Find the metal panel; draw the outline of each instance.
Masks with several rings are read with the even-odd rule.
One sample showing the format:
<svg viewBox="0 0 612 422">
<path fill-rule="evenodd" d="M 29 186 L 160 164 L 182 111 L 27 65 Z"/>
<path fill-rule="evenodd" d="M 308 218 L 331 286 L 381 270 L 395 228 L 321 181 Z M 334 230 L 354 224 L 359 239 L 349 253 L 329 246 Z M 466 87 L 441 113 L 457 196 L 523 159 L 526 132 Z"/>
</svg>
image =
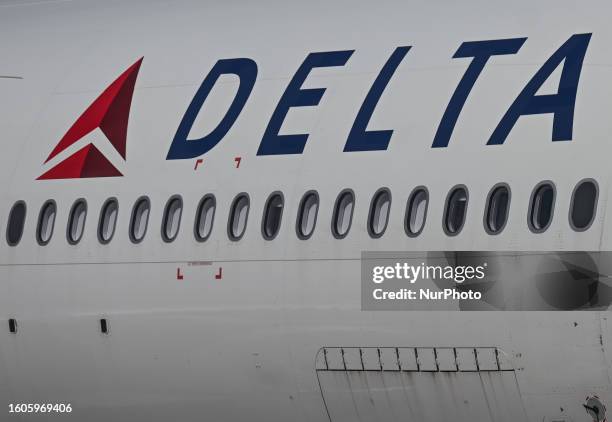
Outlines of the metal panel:
<svg viewBox="0 0 612 422">
<path fill-rule="evenodd" d="M 493 348 L 477 348 L 476 353 L 479 370 L 484 371 L 494 371 L 500 369 L 499 363 L 497 357 L 497 349 Z"/>
<path fill-rule="evenodd" d="M 330 370 L 344 370 L 345 368 L 343 359 L 342 354 L 342 348 L 325 348 L 324 351 L 327 364 L 327 368 Z"/>
<path fill-rule="evenodd" d="M 378 348 L 362 348 L 362 358 L 363 366 L 365 370 L 382 370 L 380 359 Z"/>
<path fill-rule="evenodd" d="M 329 347 L 320 350 L 316 359 L 316 370 L 338 370 L 399 371 L 446 372 L 459 371 L 463 372 L 474 371 L 513 371 L 514 367 L 508 355 L 494 347 L 477 347 L 473 348 L 461 347 L 443 347 L 439 348 L 425 347 L 410 348 L 404 347 L 342 347 Z"/>
<path fill-rule="evenodd" d="M 437 422 L 447 420 L 452 415 L 453 422 L 516 422 L 527 421 L 513 371 L 467 372 L 346 371 L 320 371 L 318 374 L 324 399 L 332 422 L 376 421 L 381 422 Z"/>
<path fill-rule="evenodd" d="M 361 350 L 358 348 L 343 348 L 342 351 L 344 356 L 344 360 L 347 370 L 364 370 L 363 366 L 361 354 Z"/>
<path fill-rule="evenodd" d="M 326 361 L 326 357 L 325 348 L 321 348 L 317 354 L 316 359 L 316 369 L 319 370 L 324 370 L 328 369 L 327 363 Z"/>
<path fill-rule="evenodd" d="M 437 348 L 436 351 L 436 355 L 438 367 L 439 371 L 457 371 L 458 367 L 454 348 Z"/>
<path fill-rule="evenodd" d="M 397 348 L 398 352 L 400 367 L 401 370 L 408 371 L 417 371 L 418 369 L 417 361 L 415 352 L 415 348 Z"/>
<path fill-rule="evenodd" d="M 499 369 L 502 370 L 514 370 L 514 367 L 509 355 L 498 349 L 496 349 L 497 357 L 499 365 Z"/>
<path fill-rule="evenodd" d="M 478 371 L 478 366 L 476 358 L 476 352 L 474 348 L 457 348 L 456 350 L 458 367 L 460 371 Z"/>
<path fill-rule="evenodd" d="M 416 348 L 417 355 L 417 359 L 418 365 L 420 371 L 437 371 L 438 369 L 434 348 Z"/>
<path fill-rule="evenodd" d="M 399 371 L 400 369 L 397 348 L 380 348 L 380 359 L 382 367 L 382 370 L 387 371 Z"/>
<path fill-rule="evenodd" d="M 447 419 L 452 415 L 453 422 L 514 422 L 527 421 L 514 370 L 502 369 L 509 363 L 504 354 L 493 348 L 397 348 L 393 347 L 365 348 L 343 348 L 346 358 L 359 352 L 366 370 L 334 370 L 318 369 L 317 374 L 331 422 L 375 421 L 380 422 L 436 422 Z M 329 348 L 328 357 L 333 353 Z M 417 355 L 420 363 L 416 365 Z"/>
</svg>

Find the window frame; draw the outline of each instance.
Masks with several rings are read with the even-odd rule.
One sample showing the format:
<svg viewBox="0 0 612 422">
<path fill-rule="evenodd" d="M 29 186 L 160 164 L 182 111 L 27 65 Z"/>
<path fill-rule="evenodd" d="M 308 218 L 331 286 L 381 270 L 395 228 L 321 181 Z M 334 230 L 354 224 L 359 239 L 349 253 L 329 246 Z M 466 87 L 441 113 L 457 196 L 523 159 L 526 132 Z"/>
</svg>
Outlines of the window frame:
<svg viewBox="0 0 612 422">
<path fill-rule="evenodd" d="M 174 242 L 180 233 L 180 229 L 182 220 L 182 216 L 184 208 L 184 203 L 181 195 L 175 194 L 170 197 L 166 202 L 162 216 L 161 227 L 161 234 L 162 240 L 166 243 L 170 243 Z M 173 237 L 167 236 L 167 227 L 170 208 L 174 201 L 178 201 L 179 203 L 180 210 L 178 222 L 178 226 L 176 232 Z"/>
<path fill-rule="evenodd" d="M 585 178 L 578 181 L 574 187 L 571 194 L 570 205 L 568 213 L 569 224 L 572 229 L 577 232 L 582 232 L 586 231 L 591 228 L 591 227 L 595 221 L 597 215 L 599 196 L 599 186 L 597 182 L 594 178 Z M 580 228 L 576 227 L 573 221 L 572 216 L 573 211 L 574 207 L 575 195 L 579 187 L 585 183 L 592 183 L 595 188 L 595 197 L 594 202 L 593 213 L 590 221 L 584 228 Z"/>
<path fill-rule="evenodd" d="M 404 230 L 407 236 L 412 238 L 416 238 L 422 233 L 425 228 L 427 222 L 428 210 L 430 198 L 429 192 L 426 186 L 421 185 L 414 188 L 411 192 L 407 199 L 405 212 L 404 217 Z M 426 206 L 425 207 L 423 222 L 421 227 L 419 231 L 414 233 L 410 229 L 409 218 L 411 215 L 412 204 L 418 193 L 423 192 L 425 195 Z"/>
<path fill-rule="evenodd" d="M 133 205 L 130 218 L 130 222 L 128 228 L 128 233 L 130 240 L 133 244 L 139 244 L 143 242 L 147 234 L 149 221 L 150 219 L 152 207 L 151 201 L 149 197 L 144 195 L 137 198 Z M 149 214 L 146 221 L 143 235 L 141 239 L 136 239 L 134 235 L 134 226 L 136 214 L 137 209 L 139 204 L 144 201 L 148 204 Z"/>
<path fill-rule="evenodd" d="M 282 219 L 284 211 L 285 205 L 285 200 L 284 196 L 282 192 L 277 190 L 269 194 L 269 195 L 265 202 L 264 206 L 264 210 L 262 215 L 261 228 L 262 237 L 268 241 L 275 239 L 280 232 L 282 224 Z M 282 207 L 279 218 L 279 224 L 278 228 L 274 234 L 270 237 L 266 232 L 266 223 L 270 205 L 272 200 L 275 196 L 279 196 L 282 202 Z"/>
<path fill-rule="evenodd" d="M 86 227 L 88 212 L 88 206 L 87 202 L 85 198 L 79 198 L 74 201 L 71 207 L 69 212 L 66 230 L 66 238 L 69 244 L 73 246 L 79 244 L 83 237 L 86 231 Z M 83 223 L 83 229 L 81 234 L 78 239 L 73 239 L 71 235 L 71 230 L 74 220 L 75 215 L 74 214 L 78 205 L 82 203 L 84 205 L 84 209 L 85 215 Z"/>
<path fill-rule="evenodd" d="M 529 201 L 529 206 L 527 216 L 527 221 L 529 230 L 533 233 L 536 234 L 544 233 L 552 225 L 554 217 L 554 213 L 556 205 L 557 193 L 555 184 L 550 180 L 545 180 L 536 184 L 531 193 Z M 546 185 L 550 185 L 552 189 L 553 194 L 552 205 L 550 213 L 550 218 L 548 222 L 544 228 L 538 229 L 533 225 L 532 216 L 535 196 L 539 189 Z"/>
<path fill-rule="evenodd" d="M 457 184 L 452 187 L 448 192 L 445 199 L 444 206 L 444 210 L 442 222 L 442 226 L 445 234 L 450 237 L 454 237 L 460 234 L 465 226 L 467 221 L 468 212 L 469 206 L 469 190 L 465 184 Z M 465 212 L 460 227 L 454 232 L 450 230 L 447 224 L 448 220 L 448 213 L 450 210 L 450 200 L 455 193 L 460 189 L 464 190 L 466 198 Z"/>
<path fill-rule="evenodd" d="M 512 196 L 511 188 L 507 183 L 503 182 L 499 182 L 492 187 L 487 195 L 483 217 L 483 225 L 486 233 L 490 235 L 497 235 L 501 234 L 507 225 L 510 215 L 510 211 Z M 504 222 L 501 227 L 497 230 L 492 230 L 489 226 L 489 214 L 491 203 L 492 198 L 493 200 L 493 195 L 499 188 L 505 188 L 508 194 L 508 201 L 506 213 L 505 217 Z"/>
<path fill-rule="evenodd" d="M 41 205 L 37 221 L 36 230 L 36 236 L 37 243 L 41 246 L 45 246 L 49 244 L 53 237 L 55 225 L 57 220 L 58 215 L 58 211 L 56 201 L 52 199 L 48 199 Z M 51 228 L 51 232 L 47 241 L 43 241 L 41 235 L 41 228 L 43 213 L 48 206 L 53 206 L 55 213 L 53 224 Z"/>
<path fill-rule="evenodd" d="M 316 190 L 308 190 L 303 194 L 298 206 L 298 211 L 297 211 L 295 228 L 298 239 L 303 240 L 307 240 L 311 238 L 315 231 L 319 212 L 320 204 L 320 196 Z M 304 235 L 301 230 L 302 220 L 304 211 L 304 207 L 306 204 L 306 200 L 312 195 L 316 199 L 317 209 L 314 218 L 313 225 L 312 229 L 308 235 Z"/>
<path fill-rule="evenodd" d="M 250 197 L 247 192 L 239 192 L 234 198 L 231 203 L 229 211 L 227 226 L 227 234 L 229 239 L 234 242 L 238 241 L 242 239 L 246 233 L 248 226 L 248 218 L 249 220 L 251 202 Z M 244 228 L 239 236 L 234 236 L 232 229 L 232 223 L 234 219 L 235 212 L 235 208 L 237 205 L 239 200 L 244 197 L 247 201 L 247 208 L 248 206 L 247 214 L 245 219 Z"/>
<path fill-rule="evenodd" d="M 350 232 L 351 229 L 356 206 L 356 198 L 355 194 L 353 190 L 349 188 L 345 188 L 339 192 L 335 200 L 334 205 L 331 222 L 331 231 L 334 238 L 340 240 L 346 238 Z M 353 205 L 347 229 L 345 233 L 343 234 L 338 233 L 336 229 L 336 222 L 338 215 L 338 208 L 340 204 L 341 199 L 347 194 L 352 196 L 353 201 Z"/>
<path fill-rule="evenodd" d="M 116 232 L 116 228 L 119 217 L 119 200 L 115 197 L 108 197 L 104 202 L 100 209 L 100 213 L 98 221 L 97 234 L 99 242 L 104 245 L 109 244 L 113 239 Z M 108 206 L 114 202 L 116 205 L 117 211 L 117 216 L 113 225 L 112 233 L 109 239 L 105 240 L 102 235 L 102 228 L 103 220 L 105 216 L 105 212 Z"/>
<path fill-rule="evenodd" d="M 213 231 L 217 205 L 217 203 L 215 195 L 211 193 L 208 193 L 201 198 L 196 209 L 196 213 L 194 221 L 194 237 L 197 241 L 201 243 L 206 241 L 211 235 Z M 209 233 L 205 237 L 201 237 L 199 233 L 199 227 L 200 219 L 202 208 L 207 200 L 212 200 L 212 212 L 211 227 Z"/>
<path fill-rule="evenodd" d="M 367 231 L 371 238 L 376 239 L 381 238 L 385 233 L 387 229 L 391 213 L 392 201 L 392 195 L 390 189 L 387 187 L 381 187 L 375 191 L 370 202 L 369 210 L 367 220 Z M 376 233 L 373 229 L 372 225 L 373 221 L 372 222 L 374 207 L 378 199 L 385 193 L 389 196 L 389 207 L 385 221 L 384 226 L 380 232 L 381 233 Z"/>
<path fill-rule="evenodd" d="M 18 200 L 13 203 L 9 212 L 5 234 L 6 239 L 7 243 L 10 247 L 17 247 L 23 238 L 23 235 L 25 230 L 25 226 L 27 221 L 27 203 L 23 200 Z M 14 242 L 11 241 L 9 237 L 9 232 L 11 224 L 15 210 L 18 205 L 23 205 L 24 211 L 23 223 L 21 226 L 20 233 L 18 239 Z"/>
</svg>

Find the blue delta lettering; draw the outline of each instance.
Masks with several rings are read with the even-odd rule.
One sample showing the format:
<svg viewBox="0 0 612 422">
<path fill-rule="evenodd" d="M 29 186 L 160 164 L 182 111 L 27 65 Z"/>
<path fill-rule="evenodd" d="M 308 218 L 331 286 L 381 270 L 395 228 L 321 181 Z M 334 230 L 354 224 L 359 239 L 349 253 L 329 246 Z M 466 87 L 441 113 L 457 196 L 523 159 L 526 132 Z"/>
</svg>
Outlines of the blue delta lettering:
<svg viewBox="0 0 612 422">
<path fill-rule="evenodd" d="M 168 160 L 192 159 L 207 153 L 223 139 L 237 121 L 249 98 L 257 80 L 258 70 L 256 62 L 249 58 L 220 59 L 204 79 L 188 107 L 179 125 L 167 155 Z M 502 145 L 521 116 L 544 114 L 552 115 L 553 123 L 551 141 L 571 141 L 577 90 L 583 63 L 592 33 L 573 35 L 555 51 L 527 83 L 503 116 L 488 140 L 486 145 Z M 257 152 L 258 156 L 302 154 L 310 134 L 278 134 L 289 111 L 293 108 L 317 106 L 325 94 L 326 87 L 302 88 L 313 68 L 344 67 L 353 54 L 354 50 L 316 52 L 308 54 L 291 79 L 273 111 L 262 137 Z M 493 40 L 462 42 L 452 59 L 471 59 L 465 72 L 452 95 L 440 121 L 432 143 L 432 148 L 444 148 L 448 146 L 458 119 L 473 87 L 489 62 L 500 56 L 517 54 L 528 38 L 512 38 Z M 410 50 L 411 46 L 400 46 L 393 51 L 373 82 L 358 111 L 344 145 L 343 152 L 382 151 L 387 149 L 393 134 L 393 130 L 367 130 L 367 126 L 388 84 Z M 211 132 L 199 138 L 189 139 L 189 133 L 203 105 L 219 78 L 224 75 L 234 75 L 238 77 L 239 85 L 232 102 L 221 120 Z M 538 91 L 559 66 L 563 66 L 557 92 L 553 94 L 539 95 Z"/>
</svg>

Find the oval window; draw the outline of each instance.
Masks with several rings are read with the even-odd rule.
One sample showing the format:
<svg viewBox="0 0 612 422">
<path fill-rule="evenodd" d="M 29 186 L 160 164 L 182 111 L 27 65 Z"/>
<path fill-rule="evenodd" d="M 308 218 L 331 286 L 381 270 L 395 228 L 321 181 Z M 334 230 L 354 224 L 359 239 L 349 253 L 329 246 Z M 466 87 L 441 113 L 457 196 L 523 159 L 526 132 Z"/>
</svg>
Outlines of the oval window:
<svg viewBox="0 0 612 422">
<path fill-rule="evenodd" d="M 208 239 L 212 231 L 216 206 L 216 201 L 214 195 L 206 195 L 200 202 L 197 212 L 195 226 L 195 236 L 198 241 L 202 242 Z"/>
<path fill-rule="evenodd" d="M 346 237 L 351 227 L 355 198 L 353 192 L 349 190 L 342 191 L 336 200 L 332 223 L 332 231 L 334 236 L 340 239 Z"/>
<path fill-rule="evenodd" d="M 246 229 L 250 204 L 248 196 L 245 194 L 239 194 L 233 201 L 228 222 L 228 232 L 230 239 L 235 241 L 241 239 Z"/>
<path fill-rule="evenodd" d="M 284 199 L 282 193 L 272 193 L 266 203 L 262 223 L 262 231 L 263 237 L 267 240 L 271 240 L 275 238 L 279 231 L 282 219 L 282 215 L 284 206 Z"/>
<path fill-rule="evenodd" d="M 593 180 L 586 180 L 578 184 L 574 190 L 572 197 L 570 215 L 570 222 L 572 227 L 578 231 L 583 231 L 589 228 L 595 218 L 598 198 L 598 188 L 596 184 Z"/>
<path fill-rule="evenodd" d="M 179 196 L 174 196 L 168 200 L 165 208 L 162 227 L 162 237 L 164 241 L 169 242 L 174 241 L 179 231 L 183 205 L 182 200 Z"/>
<path fill-rule="evenodd" d="M 7 243 L 11 246 L 16 246 L 20 241 L 22 237 L 25 223 L 26 215 L 26 205 L 24 201 L 17 201 L 13 206 L 9 214 L 8 224 L 6 233 Z"/>
<path fill-rule="evenodd" d="M 98 233 L 99 241 L 104 244 L 109 243 L 113 236 L 115 232 L 116 225 L 118 214 L 118 201 L 114 198 L 106 201 L 101 210 L 99 222 L 98 227 Z"/>
<path fill-rule="evenodd" d="M 427 215 L 428 201 L 428 191 L 424 188 L 416 188 L 408 199 L 405 223 L 405 230 L 408 236 L 415 237 L 421 233 L 424 227 Z"/>
<path fill-rule="evenodd" d="M 537 186 L 534 190 L 530 204 L 529 221 L 529 226 L 532 231 L 536 233 L 544 232 L 549 226 L 551 224 L 554 210 L 555 198 L 555 190 L 552 184 L 548 182 L 546 182 Z"/>
<path fill-rule="evenodd" d="M 485 219 L 485 225 L 486 231 L 490 234 L 497 234 L 501 232 L 505 226 L 507 221 L 509 212 L 510 194 L 509 188 L 505 185 L 501 185 L 494 188 L 489 194 L 487 204 Z"/>
<path fill-rule="evenodd" d="M 70 213 L 68 226 L 67 231 L 67 238 L 69 243 L 74 245 L 78 243 L 81 239 L 84 233 L 85 224 L 87 212 L 87 206 L 85 200 L 79 199 L 73 205 Z"/>
<path fill-rule="evenodd" d="M 145 237 L 147 229 L 150 210 L 150 202 L 148 198 L 145 197 L 138 199 L 134 206 L 132 213 L 130 227 L 129 231 L 130 237 L 133 243 L 140 243 Z"/>
<path fill-rule="evenodd" d="M 298 213 L 298 217 L 296 225 L 297 233 L 299 238 L 305 240 L 311 237 L 315 229 L 319 205 L 319 195 L 314 191 L 306 193 L 303 197 L 300 202 Z"/>
<path fill-rule="evenodd" d="M 37 240 L 40 245 L 47 245 L 51 239 L 53 233 L 56 216 L 56 205 L 54 201 L 48 200 L 42 207 L 39 216 L 37 228 Z"/>
<path fill-rule="evenodd" d="M 368 230 L 371 237 L 376 238 L 381 237 L 385 232 L 388 222 L 390 212 L 391 200 L 391 194 L 389 190 L 385 188 L 386 189 L 381 189 L 376 193 L 372 199 L 369 212 L 368 223 Z"/>
<path fill-rule="evenodd" d="M 463 187 L 456 187 L 449 193 L 445 210 L 444 229 L 447 234 L 452 236 L 458 234 L 463 227 L 467 211 L 468 199 L 468 195 L 467 190 Z"/>
</svg>

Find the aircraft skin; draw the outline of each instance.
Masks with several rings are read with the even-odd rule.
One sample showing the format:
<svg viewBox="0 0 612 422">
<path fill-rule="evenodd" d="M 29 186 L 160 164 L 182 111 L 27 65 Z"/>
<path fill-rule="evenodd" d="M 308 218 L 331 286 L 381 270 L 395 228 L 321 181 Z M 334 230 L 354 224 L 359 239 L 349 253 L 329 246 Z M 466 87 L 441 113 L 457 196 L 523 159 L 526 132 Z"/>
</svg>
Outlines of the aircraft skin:
<svg viewBox="0 0 612 422">
<path fill-rule="evenodd" d="M 612 402 L 612 329 L 606 307 L 574 312 L 361 311 L 360 264 L 361 251 L 604 251 L 612 249 L 609 170 L 612 97 L 609 2 L 519 1 L 500 3 L 484 1 L 266 1 L 262 2 L 136 1 L 49 1 L 3 1 L 0 6 L 0 119 L 2 129 L 0 163 L 0 320 L 17 319 L 18 333 L 0 328 L 0 420 L 180 421 L 321 421 L 368 420 L 437 420 L 436 406 L 459 407 L 455 420 L 507 420 L 493 411 L 469 413 L 459 391 L 450 391 L 444 381 L 420 391 L 420 380 L 399 390 L 381 384 L 362 390 L 349 378 L 345 397 L 331 378 L 319 377 L 317 363 L 323 347 L 497 347 L 512 362 L 520 400 L 509 403 L 528 421 L 592 421 L 584 406 L 587 397 L 597 396 L 605 404 Z M 250 58 L 258 64 L 257 80 L 246 104 L 226 136 L 196 164 L 196 159 L 167 160 L 168 149 L 197 89 L 218 59 Z M 521 90 L 549 57 L 574 34 L 592 33 L 579 80 L 571 141 L 551 142 L 552 114 L 521 116 L 502 145 L 487 145 L 487 140 Z M 143 56 L 131 104 L 125 161 L 98 129 L 45 163 L 51 151 L 78 117 L 117 76 Z M 303 154 L 257 156 L 257 151 L 271 116 L 291 78 L 309 53 L 355 49 L 346 65 L 312 70 L 303 88 L 327 88 L 318 106 L 291 109 L 282 125 L 281 134 L 309 133 Z M 446 148 L 431 148 L 440 120 L 471 59 L 452 57 L 462 42 L 528 37 L 518 53 L 491 57 L 471 90 Z M 390 55 L 398 46 L 412 46 L 387 84 L 368 125 L 368 130 L 393 130 L 387 150 L 342 152 L 365 95 Z M 124 177 L 35 180 L 91 141 Z M 223 117 L 237 90 L 237 78 L 222 76 L 189 131 L 194 139 L 210 132 Z M 573 189 L 584 178 L 596 179 L 600 192 L 595 220 L 587 231 L 575 232 L 567 221 Z M 526 227 L 530 196 L 535 185 L 552 180 L 557 190 L 553 220 L 546 232 L 534 233 Z M 483 229 L 483 214 L 489 189 L 502 181 L 512 188 L 508 224 L 499 235 L 490 235 Z M 466 224 L 457 236 L 447 236 L 441 227 L 448 190 L 460 183 L 469 189 Z M 405 203 L 415 186 L 426 186 L 430 196 L 425 230 L 416 238 L 404 232 Z M 366 226 L 371 197 L 382 186 L 393 194 L 388 228 L 381 238 L 370 238 Z M 330 229 L 335 198 L 345 187 L 355 191 L 353 224 L 346 239 L 335 239 Z M 308 241 L 297 238 L 295 225 L 299 202 L 306 190 L 319 193 L 320 205 L 314 234 Z M 261 223 L 265 200 L 278 190 L 285 198 L 281 231 L 272 241 L 262 238 Z M 231 202 L 239 192 L 249 193 L 250 209 L 245 235 L 238 241 L 228 239 L 227 224 Z M 216 197 L 214 228 L 207 242 L 195 241 L 193 229 L 198 202 L 209 192 Z M 147 234 L 141 244 L 132 243 L 128 235 L 132 206 L 144 194 L 152 201 Z M 179 235 L 171 244 L 162 240 L 161 224 L 165 203 L 175 194 L 184 201 Z M 96 233 L 101 206 L 110 197 L 118 198 L 119 212 L 115 235 L 109 244 L 100 244 Z M 86 198 L 88 211 L 83 239 L 75 246 L 65 240 L 69 210 L 77 199 Z M 24 235 L 17 246 L 9 246 L 4 238 L 10 209 L 18 199 L 26 202 L 27 214 Z M 47 199 L 55 200 L 58 212 L 50 244 L 39 246 L 35 234 L 39 210 Z M 10 403 L 72 403 L 72 414 L 9 414 Z M 561 66 L 540 92 L 556 93 Z M 489 392 L 501 404 L 512 395 L 502 389 Z M 99 318 L 108 320 L 109 334 L 100 333 Z"/>
</svg>

